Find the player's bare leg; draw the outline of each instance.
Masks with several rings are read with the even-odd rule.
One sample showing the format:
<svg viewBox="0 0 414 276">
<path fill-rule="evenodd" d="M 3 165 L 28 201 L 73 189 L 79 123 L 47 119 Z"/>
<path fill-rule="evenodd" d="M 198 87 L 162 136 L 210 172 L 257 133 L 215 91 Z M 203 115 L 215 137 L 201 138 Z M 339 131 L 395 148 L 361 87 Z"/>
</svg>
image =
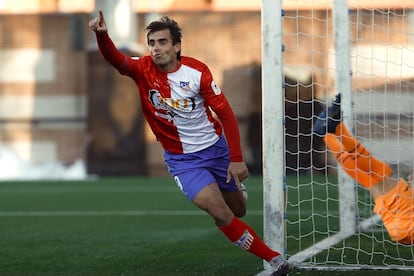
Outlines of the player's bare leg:
<svg viewBox="0 0 414 276">
<path fill-rule="evenodd" d="M 242 217 L 246 215 L 246 209 L 247 197 L 245 193 L 245 191 L 237 191 L 235 192 L 222 192 L 223 197 L 226 203 L 232 211 L 234 215 L 238 217 Z"/>
<path fill-rule="evenodd" d="M 216 224 L 222 233 L 233 243 L 240 248 L 249 252 L 269 262 L 274 271 L 272 275 L 287 275 L 293 268 L 279 253 L 271 249 L 262 241 L 251 227 L 236 217 L 229 206 L 227 204 L 219 188 L 217 183 L 214 182 L 201 190 L 194 199 L 193 202 L 197 207 L 204 210 L 212 216 Z M 241 190 L 230 195 L 227 195 L 227 200 L 231 200 L 243 202 L 243 194 Z M 242 212 L 245 208 L 244 204 Z"/>
<path fill-rule="evenodd" d="M 198 208 L 204 210 L 212 216 L 215 222 L 218 226 L 227 225 L 230 223 L 234 215 L 224 199 L 220 190 L 217 183 L 213 183 L 208 185 L 201 190 L 194 199 L 193 202 Z"/>
</svg>

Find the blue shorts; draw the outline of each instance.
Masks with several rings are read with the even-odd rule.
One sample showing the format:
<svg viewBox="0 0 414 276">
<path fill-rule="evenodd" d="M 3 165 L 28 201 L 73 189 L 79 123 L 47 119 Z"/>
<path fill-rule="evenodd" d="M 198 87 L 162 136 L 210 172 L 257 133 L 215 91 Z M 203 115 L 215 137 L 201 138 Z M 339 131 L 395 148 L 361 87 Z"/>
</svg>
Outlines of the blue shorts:
<svg viewBox="0 0 414 276">
<path fill-rule="evenodd" d="M 226 184 L 228 167 L 230 162 L 228 146 L 225 139 L 222 135 L 219 140 L 213 145 L 205 149 L 198 152 L 181 154 L 172 154 L 168 152 L 164 151 L 164 157 L 170 173 L 185 196 L 192 202 L 198 193 L 206 186 L 214 182 L 218 183 L 220 189 L 225 192 L 234 192 L 239 190 L 233 178 Z"/>
</svg>

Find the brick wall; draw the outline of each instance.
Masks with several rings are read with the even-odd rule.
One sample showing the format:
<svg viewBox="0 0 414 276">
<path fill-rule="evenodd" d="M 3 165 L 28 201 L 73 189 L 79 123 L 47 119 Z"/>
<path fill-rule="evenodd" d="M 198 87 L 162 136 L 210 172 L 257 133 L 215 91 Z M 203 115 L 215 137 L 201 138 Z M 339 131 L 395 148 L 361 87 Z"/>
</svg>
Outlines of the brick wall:
<svg viewBox="0 0 414 276">
<path fill-rule="evenodd" d="M 0 48 L 2 77 L 0 83 L 0 102 L 2 109 L 0 116 L 0 132 L 1 146 L 10 148 L 23 157 L 33 160 L 50 161 L 60 161 L 65 164 L 71 164 L 76 160 L 85 158 L 85 133 L 86 75 L 85 30 L 86 18 L 78 15 L 62 15 L 56 14 L 34 15 L 4 15 L 0 17 Z M 40 145 L 51 145 L 47 147 L 38 147 L 40 152 L 32 151 Z M 55 160 L 45 160 L 47 156 Z"/>
<path fill-rule="evenodd" d="M 28 143 L 46 143 L 52 145 L 49 149 L 55 152 L 48 154 L 68 165 L 78 159 L 86 159 L 86 149 L 90 140 L 88 129 L 88 88 L 91 81 L 90 71 L 92 67 L 88 60 L 90 41 L 95 46 L 95 39 L 87 26 L 90 14 L 64 14 L 52 13 L 48 14 L 2 15 L 0 19 L 0 71 L 0 138 L 1 144 L 13 143 L 17 138 Z M 207 64 L 229 100 L 240 122 L 241 136 L 246 158 L 250 158 L 251 154 L 247 140 L 248 118 L 251 110 L 258 109 L 257 102 L 252 101 L 260 91 L 254 73 L 261 61 L 261 18 L 260 11 L 239 12 L 206 12 L 173 12 L 165 14 L 177 19 L 183 30 L 182 54 L 198 58 Z M 329 73 L 329 52 L 332 46 L 332 29 L 329 11 L 319 11 L 312 13 L 287 11 L 284 23 L 285 30 L 284 41 L 286 50 L 283 56 L 285 65 L 314 68 L 313 75 L 316 93 L 324 94 L 331 91 L 334 86 L 333 80 Z M 145 161 L 150 175 L 166 174 L 161 147 L 145 126 Z M 406 42 L 399 32 L 389 35 L 384 34 L 383 29 L 378 27 L 375 34 L 367 31 L 361 33 L 362 24 L 358 31 L 352 30 L 352 36 L 363 35 L 370 41 L 370 35 L 387 41 Z M 144 29 L 146 14 L 137 14 L 138 34 L 138 43 L 146 45 Z M 114 84 L 114 89 L 129 90 L 125 93 L 136 93 L 135 88 L 131 85 L 126 77 L 119 77 Z M 120 126 L 128 128 L 128 115 L 121 112 L 118 117 Z M 401 23 L 395 20 L 391 26 L 392 30 L 397 30 Z M 95 67 L 94 70 L 107 70 L 108 64 L 102 62 L 101 69 Z M 15 57 L 15 63 L 8 60 L 11 52 Z M 19 55 L 28 56 L 27 64 Z M 12 67 L 4 66 L 8 61 Z M 4 68 L 11 68 L 11 73 Z"/>
</svg>

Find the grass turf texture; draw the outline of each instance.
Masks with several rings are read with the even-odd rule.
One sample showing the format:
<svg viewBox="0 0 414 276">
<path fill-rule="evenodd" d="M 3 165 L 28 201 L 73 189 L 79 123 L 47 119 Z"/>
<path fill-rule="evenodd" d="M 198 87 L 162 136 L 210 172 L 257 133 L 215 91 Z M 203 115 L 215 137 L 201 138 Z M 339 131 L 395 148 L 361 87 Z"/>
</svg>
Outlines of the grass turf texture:
<svg viewBox="0 0 414 276">
<path fill-rule="evenodd" d="M 173 181 L 168 178 L 108 178 L 92 181 L 0 182 L 0 275 L 248 275 L 254 275 L 262 270 L 262 261 L 256 257 L 240 250 L 230 243 L 215 226 L 211 218 L 197 209 L 181 194 Z M 262 235 L 262 195 L 261 178 L 251 177 L 247 182 L 249 194 L 249 213 L 244 219 Z M 411 275 L 412 272 L 393 271 L 333 272 L 299 271 L 296 275 Z M 305 240 L 301 242 L 311 244 L 312 241 Z"/>
</svg>

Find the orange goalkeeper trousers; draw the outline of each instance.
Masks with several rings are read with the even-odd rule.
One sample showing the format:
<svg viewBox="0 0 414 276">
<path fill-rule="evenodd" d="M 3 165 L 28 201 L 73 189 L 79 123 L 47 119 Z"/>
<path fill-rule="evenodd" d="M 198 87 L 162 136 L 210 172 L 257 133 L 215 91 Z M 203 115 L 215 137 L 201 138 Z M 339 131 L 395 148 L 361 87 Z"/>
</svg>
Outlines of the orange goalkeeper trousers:
<svg viewBox="0 0 414 276">
<path fill-rule="evenodd" d="M 343 122 L 341 122 L 337 127 L 334 133 L 327 133 L 324 139 L 325 143 L 345 172 L 363 186 L 368 189 L 382 181 L 390 175 L 392 171 L 391 167 L 386 163 L 372 156 L 370 152 L 354 137 L 350 134 Z"/>
</svg>

